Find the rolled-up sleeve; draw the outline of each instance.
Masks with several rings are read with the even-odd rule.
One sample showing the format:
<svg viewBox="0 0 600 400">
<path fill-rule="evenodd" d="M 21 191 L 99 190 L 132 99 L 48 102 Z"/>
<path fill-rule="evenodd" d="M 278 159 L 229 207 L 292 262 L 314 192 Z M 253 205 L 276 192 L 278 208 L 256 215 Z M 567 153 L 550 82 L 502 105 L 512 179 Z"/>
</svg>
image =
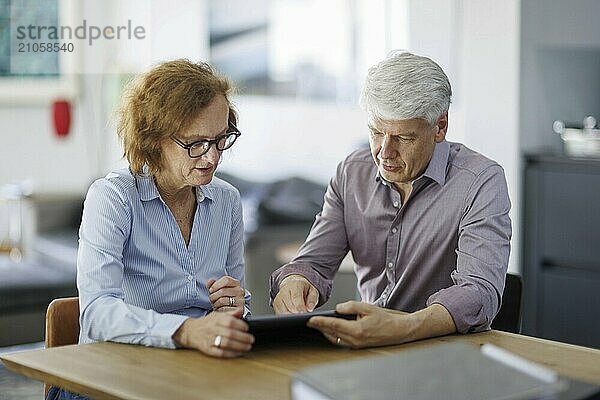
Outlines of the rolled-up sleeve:
<svg viewBox="0 0 600 400">
<path fill-rule="evenodd" d="M 462 333 L 483 331 L 488 329 L 500 306 L 509 259 L 511 233 L 511 222 L 509 217 L 510 203 L 504 172 L 500 166 L 494 165 L 487 168 L 476 177 L 466 194 L 464 213 L 459 224 L 456 267 L 451 276 L 454 285 L 436 292 L 427 299 L 427 306 L 436 303 L 443 305 L 451 314 L 458 332 Z"/>
<path fill-rule="evenodd" d="M 298 274 L 307 278 L 319 292 L 319 306 L 326 302 L 331 293 L 333 279 L 343 259 L 349 251 L 349 247 L 344 220 L 344 203 L 342 194 L 344 182 L 344 165 L 342 161 L 338 166 L 336 175 L 330 182 L 326 191 L 322 210 L 317 216 L 308 236 L 296 256 L 292 261 L 273 272 L 270 281 L 270 291 L 271 301 L 277 295 L 281 281 L 289 275 Z"/>
<path fill-rule="evenodd" d="M 157 347 L 175 348 L 172 335 L 188 317 L 179 315 L 163 314 L 124 303 L 123 280 L 124 273 L 123 254 L 124 246 L 130 235 L 131 223 L 131 213 L 121 193 L 111 182 L 105 179 L 95 182 L 90 188 L 86 197 L 81 226 L 77 265 L 77 281 L 80 305 L 80 324 L 83 337 L 99 341 L 111 341 Z"/>
</svg>

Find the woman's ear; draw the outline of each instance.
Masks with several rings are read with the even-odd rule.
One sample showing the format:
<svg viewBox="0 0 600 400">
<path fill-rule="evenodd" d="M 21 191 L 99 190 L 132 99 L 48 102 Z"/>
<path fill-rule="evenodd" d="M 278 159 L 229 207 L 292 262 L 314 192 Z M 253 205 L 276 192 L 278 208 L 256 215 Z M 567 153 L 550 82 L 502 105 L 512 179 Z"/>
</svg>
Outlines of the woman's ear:
<svg viewBox="0 0 600 400">
<path fill-rule="evenodd" d="M 231 104 L 229 107 L 228 122 L 228 124 L 229 126 L 234 125 L 232 126 L 237 126 L 237 122 L 238 118 L 237 112 L 233 106 Z"/>
</svg>

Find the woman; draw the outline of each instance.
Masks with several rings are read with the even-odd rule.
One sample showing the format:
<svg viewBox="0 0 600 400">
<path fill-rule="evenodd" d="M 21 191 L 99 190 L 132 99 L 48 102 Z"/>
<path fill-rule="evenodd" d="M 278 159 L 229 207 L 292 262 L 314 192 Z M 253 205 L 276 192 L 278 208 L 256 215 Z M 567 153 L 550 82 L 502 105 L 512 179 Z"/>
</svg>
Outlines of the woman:
<svg viewBox="0 0 600 400">
<path fill-rule="evenodd" d="M 243 227 L 239 192 L 229 184 L 213 176 L 224 150 L 232 146 L 240 134 L 236 127 L 236 116 L 228 97 L 232 89 L 227 80 L 215 74 L 208 64 L 177 60 L 160 64 L 131 84 L 125 94 L 118 130 L 130 168 L 116 171 L 93 183 L 87 194 L 80 231 L 77 280 L 80 303 L 80 343 L 111 341 L 169 348 L 190 348 L 215 357 L 236 357 L 250 350 L 254 340 L 242 318 L 248 312 L 250 294 L 244 290 Z M 54 389 L 47 398 L 75 398 L 72 394 Z"/>
</svg>

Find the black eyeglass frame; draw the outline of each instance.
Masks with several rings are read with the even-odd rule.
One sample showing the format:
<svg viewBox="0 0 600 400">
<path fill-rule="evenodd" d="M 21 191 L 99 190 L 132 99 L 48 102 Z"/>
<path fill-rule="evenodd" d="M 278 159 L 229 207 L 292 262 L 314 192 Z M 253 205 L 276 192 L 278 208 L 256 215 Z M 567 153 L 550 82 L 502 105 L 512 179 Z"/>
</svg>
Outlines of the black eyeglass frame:
<svg viewBox="0 0 600 400">
<path fill-rule="evenodd" d="M 201 157 L 210 151 L 210 147 L 214 144 L 218 151 L 223 151 L 231 148 L 236 141 L 241 135 L 241 133 L 237 127 L 233 124 L 229 122 L 229 131 L 224 134 L 219 136 L 214 139 L 210 140 L 201 140 L 197 141 L 187 144 L 172 135 L 171 139 L 182 148 L 186 149 L 190 158 L 197 158 Z M 202 154 L 194 156 L 191 155 L 191 149 L 201 143 L 206 143 L 209 145 L 206 149 Z M 230 135 L 235 135 L 235 138 L 232 143 L 228 146 L 223 148 L 219 148 L 219 142 L 225 138 L 232 136 Z"/>
</svg>

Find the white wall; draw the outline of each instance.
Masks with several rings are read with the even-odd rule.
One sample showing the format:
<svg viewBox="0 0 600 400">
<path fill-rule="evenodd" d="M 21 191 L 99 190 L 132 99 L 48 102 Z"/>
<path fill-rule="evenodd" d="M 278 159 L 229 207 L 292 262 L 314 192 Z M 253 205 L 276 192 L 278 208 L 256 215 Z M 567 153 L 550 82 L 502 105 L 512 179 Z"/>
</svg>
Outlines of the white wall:
<svg viewBox="0 0 600 400">
<path fill-rule="evenodd" d="M 135 45 L 130 41 L 97 41 L 91 46 L 84 45 L 78 48 L 82 53 L 76 76 L 80 84 L 79 96 L 72 102 L 72 122 L 69 137 L 57 139 L 53 134 L 51 104 L 35 104 L 17 107 L 5 103 L 0 105 L 0 123 L 2 127 L 0 145 L 0 184 L 28 180 L 32 182 L 36 192 L 48 193 L 85 192 L 91 181 L 114 167 L 123 164 L 118 162 L 121 152 L 115 137 L 114 128 L 107 125 L 112 113 L 114 86 L 122 73 L 140 71 L 161 60 L 179 57 L 202 59 L 206 53 L 207 41 L 203 8 L 206 2 L 191 0 L 174 2 L 165 0 L 153 0 L 150 4 L 133 0 L 81 1 L 76 18 L 77 26 L 84 18 L 88 25 L 107 26 L 125 25 L 130 18 L 134 25 L 145 26 L 146 38 Z"/>
<path fill-rule="evenodd" d="M 221 170 L 249 179 L 260 181 L 267 181 L 294 176 L 301 176 L 326 184 L 335 172 L 337 164 L 352 151 L 367 143 L 368 137 L 365 117 L 357 105 L 338 105 L 327 102 L 311 101 L 311 102 L 261 97 L 244 96 L 233 99 L 240 114 L 239 127 L 243 134 L 236 145 L 224 155 Z"/>
<path fill-rule="evenodd" d="M 519 129 L 519 46 L 520 25 L 519 20 L 520 0 L 495 1 L 464 1 L 463 6 L 463 44 L 461 57 L 463 93 L 465 116 L 465 144 L 493 159 L 503 166 L 507 179 L 512 206 L 511 216 L 513 223 L 512 249 L 509 270 L 516 272 L 520 271 L 520 239 L 521 191 Z"/>
<path fill-rule="evenodd" d="M 465 1 L 459 0 L 412 0 L 410 4 L 410 50 L 427 55 L 438 61 L 448 74 L 452 84 L 454 97 L 451 107 L 448 139 L 459 141 L 500 163 L 505 169 L 512 204 L 513 238 L 509 270 L 519 271 L 520 211 L 519 120 L 519 72 L 520 0 L 497 1 L 491 0 Z"/>
<path fill-rule="evenodd" d="M 32 181 L 35 190 L 55 192 L 79 192 L 83 190 L 92 168 L 85 138 L 82 134 L 83 126 L 81 122 L 80 107 L 75 106 L 73 110 L 72 135 L 63 139 L 59 139 L 54 136 L 51 121 L 51 110 L 49 105 L 38 107 L 0 108 L 0 120 L 2 127 L 0 145 L 0 184 L 28 180 Z"/>
<path fill-rule="evenodd" d="M 386 41 L 391 45 L 405 44 L 408 31 L 408 50 L 433 57 L 447 72 L 453 85 L 454 101 L 451 109 L 449 139 L 462 142 L 501 163 L 506 171 L 513 208 L 514 237 L 511 270 L 517 269 L 519 232 L 518 96 L 519 23 L 520 1 L 403 0 L 390 8 L 392 21 L 408 21 L 409 26 L 390 30 Z M 223 161 L 221 169 L 254 180 L 267 180 L 299 175 L 325 183 L 334 172 L 336 164 L 348 153 L 366 140 L 365 120 L 357 106 L 315 102 L 305 103 L 292 100 L 251 97 L 234 98 L 241 115 L 240 127 L 244 135 Z M 120 164 L 120 149 L 114 135 L 114 127 L 107 126 L 109 88 L 119 76 L 87 74 L 82 76 L 82 95 L 74 106 L 72 133 L 67 139 L 59 140 L 52 135 L 49 106 L 0 108 L 0 122 L 2 126 L 0 150 L 0 184 L 31 178 L 37 189 L 44 192 L 84 191 L 91 180 Z M 202 12 L 203 3 L 190 0 L 175 3 L 164 0 L 155 1 L 150 12 L 135 2 L 111 2 L 85 2 L 84 13 L 103 20 L 135 18 L 148 25 L 149 53 L 127 57 L 127 48 L 122 49 L 123 68 L 145 68 L 150 62 L 180 56 L 200 59 L 205 52 L 206 42 L 195 38 L 203 36 L 206 26 Z M 106 68 L 114 68 L 114 54 L 110 50 L 99 48 L 85 60 L 89 69 L 102 62 Z M 169 38 L 174 38 L 174 46 L 168 47 Z M 401 14 L 408 10 L 408 19 Z"/>
</svg>

